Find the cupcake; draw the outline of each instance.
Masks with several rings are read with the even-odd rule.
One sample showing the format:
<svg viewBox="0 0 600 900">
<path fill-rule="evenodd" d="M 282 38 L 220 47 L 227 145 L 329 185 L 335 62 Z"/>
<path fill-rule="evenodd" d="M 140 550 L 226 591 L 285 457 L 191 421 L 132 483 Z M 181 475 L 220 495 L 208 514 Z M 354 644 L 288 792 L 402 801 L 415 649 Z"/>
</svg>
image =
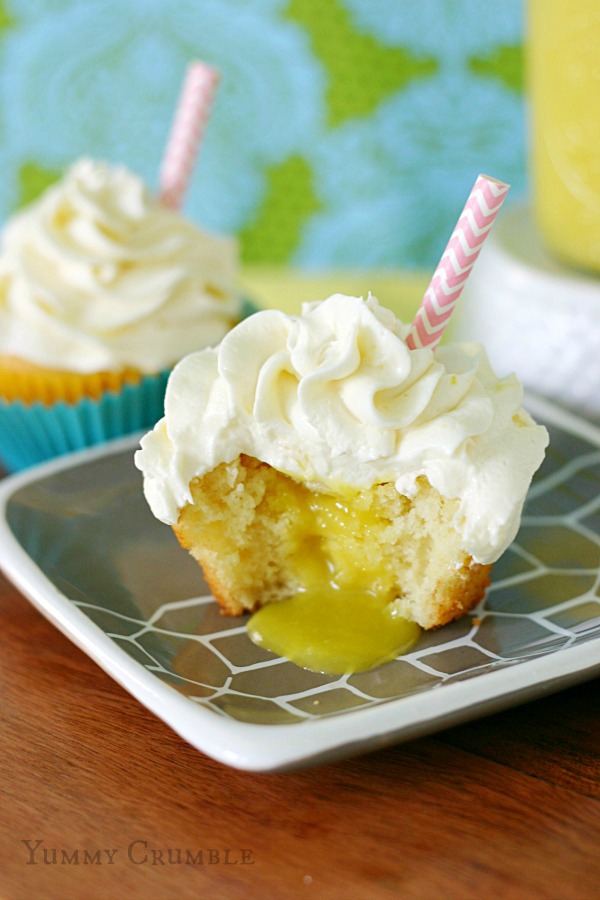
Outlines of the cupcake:
<svg viewBox="0 0 600 900">
<path fill-rule="evenodd" d="M 173 364 L 190 352 L 216 344 L 240 317 L 240 301 L 236 287 L 237 263 L 235 241 L 205 233 L 177 213 L 162 206 L 137 176 L 123 167 L 82 158 L 69 169 L 62 181 L 45 192 L 40 199 L 13 217 L 3 231 L 0 252 L 0 458 L 9 470 L 20 469 L 47 458 L 151 426 L 162 415 L 165 384 Z"/>
<path fill-rule="evenodd" d="M 305 304 L 300 316 L 265 310 L 236 326 L 217 347 L 192 354 L 176 366 L 167 385 L 164 416 L 143 439 L 135 460 L 144 475 L 144 492 L 154 515 L 173 528 L 181 544 L 194 555 L 225 614 L 260 611 L 278 619 L 278 637 L 268 644 L 256 630 L 256 639 L 286 656 L 286 634 L 310 644 L 318 633 L 303 613 L 284 613 L 299 601 L 319 620 L 335 607 L 334 637 L 345 631 L 352 646 L 379 620 L 375 645 L 403 623 L 434 629 L 468 613 L 483 597 L 493 564 L 515 538 L 530 480 L 543 458 L 549 435 L 522 407 L 522 388 L 515 377 L 497 378 L 480 344 L 465 344 L 410 350 L 405 341 L 410 330 L 371 296 L 367 300 L 337 294 L 322 302 Z M 369 666 L 394 655 L 398 648 L 395 637 L 382 657 L 368 652 Z M 342 660 L 343 671 L 357 670 Z"/>
</svg>

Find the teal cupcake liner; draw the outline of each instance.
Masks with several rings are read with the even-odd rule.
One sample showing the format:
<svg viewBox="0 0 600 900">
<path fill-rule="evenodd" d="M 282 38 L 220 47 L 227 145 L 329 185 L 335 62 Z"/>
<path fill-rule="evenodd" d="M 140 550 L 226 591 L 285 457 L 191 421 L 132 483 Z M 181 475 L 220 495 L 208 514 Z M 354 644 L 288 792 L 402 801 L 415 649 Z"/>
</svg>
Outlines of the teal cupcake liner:
<svg viewBox="0 0 600 900">
<path fill-rule="evenodd" d="M 138 384 L 127 384 L 118 392 L 106 392 L 99 400 L 85 399 L 71 405 L 61 401 L 49 406 L 38 403 L 28 405 L 18 401 L 12 402 L 0 401 L 0 461 L 7 471 L 14 472 L 27 468 L 52 458 L 152 427 L 164 413 L 164 398 L 169 370 L 153 376 L 146 376 Z"/>
</svg>

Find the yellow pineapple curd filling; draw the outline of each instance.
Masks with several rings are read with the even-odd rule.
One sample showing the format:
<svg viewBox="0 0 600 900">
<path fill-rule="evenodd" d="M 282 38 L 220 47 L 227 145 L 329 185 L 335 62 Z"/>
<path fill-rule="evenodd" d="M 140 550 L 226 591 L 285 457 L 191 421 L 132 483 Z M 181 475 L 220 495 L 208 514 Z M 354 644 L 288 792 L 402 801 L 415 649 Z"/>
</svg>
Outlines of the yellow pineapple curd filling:
<svg viewBox="0 0 600 900">
<path fill-rule="evenodd" d="M 247 631 L 254 642 L 304 667 L 329 674 L 346 674 L 370 669 L 408 650 L 417 641 L 421 627 L 434 627 L 462 614 L 480 597 L 487 580 L 488 567 L 474 565 L 462 549 L 452 523 L 458 502 L 444 498 L 423 479 L 418 480 L 415 497 L 400 496 L 392 483 L 378 484 L 367 490 L 333 492 L 319 486 L 307 486 L 253 458 L 243 456 L 191 481 L 192 501 L 182 509 L 174 529 L 180 541 L 201 562 L 208 585 L 227 614 L 253 613 Z M 465 595 L 465 585 L 475 588 Z"/>
<path fill-rule="evenodd" d="M 310 493 L 300 485 L 289 481 L 281 495 L 298 513 L 290 538 L 297 546 L 293 566 L 298 585 L 294 596 L 280 602 L 266 605 L 253 615 L 247 626 L 250 638 L 257 644 L 305 668 L 329 674 L 342 674 L 362 671 L 387 661 L 410 648 L 417 640 L 420 628 L 399 615 L 392 605 L 394 598 L 391 582 L 380 570 L 380 561 L 355 552 L 362 535 L 381 526 L 381 521 L 365 502 L 360 493 L 342 498 L 330 495 Z"/>
</svg>

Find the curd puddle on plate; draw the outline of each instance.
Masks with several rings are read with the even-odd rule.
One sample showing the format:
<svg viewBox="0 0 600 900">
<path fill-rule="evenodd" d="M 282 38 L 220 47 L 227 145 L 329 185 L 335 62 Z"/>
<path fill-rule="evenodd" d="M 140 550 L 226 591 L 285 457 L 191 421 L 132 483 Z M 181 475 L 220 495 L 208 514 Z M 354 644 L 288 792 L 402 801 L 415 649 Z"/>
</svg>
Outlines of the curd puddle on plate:
<svg viewBox="0 0 600 900">
<path fill-rule="evenodd" d="M 376 582 L 377 560 L 357 558 L 345 549 L 344 537 L 375 525 L 374 515 L 357 504 L 327 495 L 309 495 L 302 489 L 288 486 L 290 502 L 302 512 L 298 520 L 299 534 L 296 567 L 300 589 L 288 599 L 266 605 L 253 614 L 247 626 L 249 637 L 254 643 L 307 669 L 325 674 L 340 675 L 365 671 L 390 660 L 412 648 L 418 640 L 421 630 L 418 625 L 398 615 L 388 591 L 372 589 Z"/>
<path fill-rule="evenodd" d="M 394 614 L 392 605 L 366 590 L 337 587 L 331 584 L 301 592 L 290 599 L 267 605 L 253 615 L 248 624 L 248 634 L 254 643 L 307 669 L 331 675 L 352 674 L 370 669 L 390 660 L 412 648 L 417 642 L 420 632 L 418 625 Z"/>
</svg>

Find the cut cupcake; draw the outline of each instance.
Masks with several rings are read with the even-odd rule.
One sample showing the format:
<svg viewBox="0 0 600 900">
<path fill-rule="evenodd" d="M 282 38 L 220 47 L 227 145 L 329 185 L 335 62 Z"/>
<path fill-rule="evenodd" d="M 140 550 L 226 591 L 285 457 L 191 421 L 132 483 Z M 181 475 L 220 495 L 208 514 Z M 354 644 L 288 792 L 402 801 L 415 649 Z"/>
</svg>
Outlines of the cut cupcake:
<svg viewBox="0 0 600 900">
<path fill-rule="evenodd" d="M 174 369 L 167 388 L 164 417 L 144 439 L 135 461 L 144 474 L 144 491 L 155 515 L 172 526 L 182 545 L 196 557 L 217 600 L 229 615 L 286 605 L 297 597 L 317 609 L 336 608 L 332 634 L 345 630 L 357 640 L 379 615 L 383 634 L 407 621 L 426 629 L 439 627 L 471 610 L 483 598 L 492 564 L 514 539 L 531 477 L 542 461 L 548 435 L 522 408 L 522 389 L 514 376 L 497 379 L 481 346 L 472 344 L 409 351 L 404 340 L 409 330 L 375 300 L 336 295 L 321 303 L 306 304 L 300 317 L 267 310 L 236 326 L 216 348 L 189 356 Z M 304 627 L 290 612 L 289 633 Z"/>
</svg>

